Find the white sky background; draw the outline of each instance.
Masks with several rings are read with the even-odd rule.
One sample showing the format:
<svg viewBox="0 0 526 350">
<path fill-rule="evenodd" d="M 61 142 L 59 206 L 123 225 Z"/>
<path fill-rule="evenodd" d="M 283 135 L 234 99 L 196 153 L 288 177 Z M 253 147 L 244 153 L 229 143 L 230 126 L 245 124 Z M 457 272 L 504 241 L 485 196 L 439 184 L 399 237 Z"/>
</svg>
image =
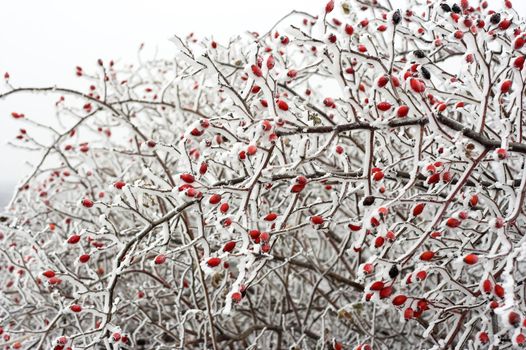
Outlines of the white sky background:
<svg viewBox="0 0 526 350">
<path fill-rule="evenodd" d="M 141 0 L 97 0 L 83 1 L 61 0 L 2 0 L 2 8 L 0 12 L 0 78 L 8 70 L 14 86 L 49 86 L 53 85 L 86 89 L 85 82 L 75 76 L 75 66 L 79 65 L 90 71 L 95 67 L 97 59 L 123 61 L 132 63 L 136 61 L 137 49 L 141 42 L 145 43 L 145 57 L 152 57 L 157 49 L 159 57 L 171 58 L 174 51 L 168 38 L 175 34 L 182 36 L 194 31 L 199 37 L 212 35 L 216 41 L 225 41 L 230 37 L 248 30 L 264 33 L 284 15 L 294 9 L 301 10 L 314 14 L 320 13 L 328 0 Z M 28 159 L 34 161 L 35 156 L 7 145 L 7 141 L 13 141 L 22 124 L 9 116 L 12 111 L 22 112 L 44 124 L 54 115 L 53 103 L 58 95 L 51 97 L 24 94 L 0 101 L 0 205 L 6 204 L 1 194 L 9 191 L 32 169 L 25 164 Z M 526 0 L 513 0 L 514 6 L 519 13 L 526 15 Z M 392 0 L 393 4 L 404 9 L 404 0 Z M 497 0 L 489 0 L 490 4 L 502 3 Z"/>
</svg>

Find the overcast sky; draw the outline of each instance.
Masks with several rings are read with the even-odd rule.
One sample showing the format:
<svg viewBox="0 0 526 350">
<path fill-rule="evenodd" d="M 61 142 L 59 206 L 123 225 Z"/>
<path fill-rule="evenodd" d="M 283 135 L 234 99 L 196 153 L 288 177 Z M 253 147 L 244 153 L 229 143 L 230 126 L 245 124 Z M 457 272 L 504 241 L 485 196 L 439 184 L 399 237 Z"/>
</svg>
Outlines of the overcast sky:
<svg viewBox="0 0 526 350">
<path fill-rule="evenodd" d="M 10 73 L 13 84 L 20 86 L 46 86 L 55 85 L 69 87 L 79 87 L 74 71 L 74 66 L 94 67 L 98 58 L 134 62 L 138 46 L 144 42 L 148 53 L 153 54 L 157 48 L 160 56 L 169 58 L 173 52 L 172 44 L 166 40 L 174 34 L 184 35 L 194 31 L 199 37 L 213 35 L 215 40 L 226 41 L 229 37 L 247 30 L 265 32 L 281 17 L 293 9 L 299 9 L 315 14 L 324 7 L 326 0 L 200 0 L 97 0 L 83 1 L 61 0 L 2 0 L 2 8 L 0 12 L 0 77 L 6 70 Z M 0 196 L 11 189 L 30 169 L 25 163 L 31 156 L 26 153 L 5 144 L 13 139 L 21 125 L 10 117 L 11 111 L 21 111 L 44 124 L 54 112 L 50 97 L 42 96 L 19 95 L 0 101 L 0 157 L 1 161 L 0 182 Z M 520 13 L 526 14 L 526 0 L 514 0 L 514 4 Z M 404 0 L 393 0 L 399 4 L 403 7 Z"/>
</svg>

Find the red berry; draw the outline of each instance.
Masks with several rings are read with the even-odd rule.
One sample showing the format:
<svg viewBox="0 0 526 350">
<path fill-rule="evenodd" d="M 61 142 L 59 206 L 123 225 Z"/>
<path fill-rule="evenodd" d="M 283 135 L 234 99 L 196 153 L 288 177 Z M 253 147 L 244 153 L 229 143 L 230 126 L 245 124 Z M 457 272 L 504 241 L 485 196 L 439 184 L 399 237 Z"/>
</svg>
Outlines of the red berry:
<svg viewBox="0 0 526 350">
<path fill-rule="evenodd" d="M 50 278 L 52 278 L 56 276 L 55 272 L 51 270 L 47 270 L 42 273 L 45 277 Z"/>
<path fill-rule="evenodd" d="M 363 267 L 364 273 L 369 274 L 373 272 L 374 270 L 374 265 L 370 263 L 365 263 Z"/>
<path fill-rule="evenodd" d="M 517 327 L 519 326 L 521 322 L 521 318 L 519 314 L 517 312 L 511 311 L 508 315 L 508 321 L 513 327 Z"/>
<path fill-rule="evenodd" d="M 488 279 L 487 279 L 483 281 L 482 285 L 482 289 L 485 294 L 488 294 L 492 292 L 493 288 L 491 281 Z"/>
<path fill-rule="evenodd" d="M 219 265 L 221 263 L 221 259 L 217 257 L 212 257 L 207 260 L 207 265 L 211 267 L 215 267 Z"/>
<path fill-rule="evenodd" d="M 224 245 L 223 250 L 225 252 L 230 252 L 235 248 L 236 244 L 236 242 L 234 241 L 229 241 Z"/>
<path fill-rule="evenodd" d="M 508 156 L 508 154 L 506 150 L 502 148 L 500 148 L 495 151 L 495 152 L 498 158 L 498 159 L 503 160 L 507 158 Z"/>
<path fill-rule="evenodd" d="M 442 165 L 441 162 L 436 162 L 437 166 L 435 166 L 435 164 L 429 164 L 425 167 L 426 171 L 430 174 L 432 174 L 436 172 L 436 167 Z"/>
<path fill-rule="evenodd" d="M 317 225 L 322 225 L 324 222 L 324 218 L 322 216 L 316 215 L 314 217 L 313 215 L 310 219 L 312 223 L 312 224 Z"/>
<path fill-rule="evenodd" d="M 157 143 L 153 140 L 149 140 L 148 142 L 147 140 L 147 146 L 151 148 L 154 148 L 155 147 Z"/>
<path fill-rule="evenodd" d="M 291 192 L 294 193 L 298 193 L 302 191 L 305 187 L 305 185 L 303 184 L 296 184 L 291 187 Z"/>
<path fill-rule="evenodd" d="M 501 298 L 504 298 L 505 293 L 504 289 L 500 284 L 496 284 L 494 288 L 495 294 L 496 295 Z"/>
<path fill-rule="evenodd" d="M 407 116 L 409 111 L 409 107 L 405 105 L 401 105 L 397 110 L 397 116 L 400 118 L 406 117 Z"/>
<path fill-rule="evenodd" d="M 489 338 L 488 333 L 484 332 L 480 332 L 478 336 L 479 341 L 483 344 L 487 344 L 488 343 L 490 339 Z"/>
<path fill-rule="evenodd" d="M 165 263 L 166 259 L 166 256 L 162 254 L 155 256 L 154 262 L 156 265 L 160 265 Z"/>
<path fill-rule="evenodd" d="M 335 3 L 334 5 L 334 0 L 330 0 L 326 5 L 325 8 L 325 12 L 328 13 L 332 12 L 334 9 Z"/>
<path fill-rule="evenodd" d="M 513 64 L 516 69 L 522 70 L 524 67 L 525 60 L 525 56 L 519 56 L 514 60 Z"/>
<path fill-rule="evenodd" d="M 417 280 L 422 281 L 426 279 L 427 277 L 427 272 L 422 270 L 422 271 L 417 272 L 416 275 Z"/>
<path fill-rule="evenodd" d="M 323 102 L 326 107 L 335 108 L 336 106 L 333 98 L 329 97 L 328 97 L 324 99 Z"/>
<path fill-rule="evenodd" d="M 225 214 L 229 209 L 229 205 L 228 203 L 224 203 L 220 205 L 219 209 L 221 213 Z"/>
<path fill-rule="evenodd" d="M 372 283 L 369 289 L 372 291 L 378 291 L 384 288 L 384 282 L 380 281 L 377 281 Z"/>
<path fill-rule="evenodd" d="M 522 36 L 520 36 L 515 40 L 514 45 L 514 49 L 517 50 L 521 49 L 524 45 L 526 43 L 525 40 Z"/>
<path fill-rule="evenodd" d="M 384 299 L 390 297 L 392 295 L 393 289 L 392 287 L 388 286 L 383 288 L 382 288 L 379 293 L 380 299 Z"/>
<path fill-rule="evenodd" d="M 213 205 L 218 204 L 221 200 L 222 199 L 221 195 L 217 194 L 214 194 L 210 197 L 209 202 L 209 203 Z"/>
<path fill-rule="evenodd" d="M 264 217 L 265 222 L 266 221 L 274 221 L 277 217 L 278 215 L 276 213 L 272 212 L 268 214 Z"/>
<path fill-rule="evenodd" d="M 474 254 L 469 254 L 464 257 L 464 262 L 469 265 L 473 265 L 477 263 L 478 261 L 478 256 Z"/>
<path fill-rule="evenodd" d="M 475 194 L 470 197 L 469 204 L 470 207 L 475 207 L 478 203 L 479 200 L 477 195 Z"/>
<path fill-rule="evenodd" d="M 301 175 L 297 177 L 296 177 L 295 181 L 299 184 L 303 185 L 307 184 L 308 180 L 305 176 Z"/>
<path fill-rule="evenodd" d="M 202 175 L 203 175 L 207 172 L 208 168 L 208 163 L 204 162 L 202 162 L 199 169 L 199 173 Z"/>
<path fill-rule="evenodd" d="M 407 320 L 412 319 L 414 314 L 414 312 L 412 308 L 407 308 L 404 312 L 404 318 Z"/>
<path fill-rule="evenodd" d="M 427 261 L 431 260 L 434 257 L 435 253 L 431 251 L 424 251 L 420 256 L 420 260 Z"/>
<path fill-rule="evenodd" d="M 257 146 L 253 145 L 249 145 L 248 149 L 247 147 L 247 151 L 246 153 L 250 156 L 254 155 L 257 151 Z"/>
<path fill-rule="evenodd" d="M 419 93 L 421 93 L 425 91 L 425 84 L 419 80 L 414 78 L 411 78 L 410 81 L 410 86 L 413 91 Z"/>
<path fill-rule="evenodd" d="M 400 306 L 404 304 L 407 300 L 407 296 L 403 295 L 398 295 L 393 298 L 392 303 L 395 306 Z"/>
<path fill-rule="evenodd" d="M 500 87 L 500 92 L 504 94 L 509 92 L 511 88 L 512 84 L 512 81 L 510 80 L 507 80 L 503 81 Z"/>
<path fill-rule="evenodd" d="M 440 237 L 441 237 L 442 233 L 438 231 L 433 231 L 430 235 L 431 237 L 436 239 Z"/>
<path fill-rule="evenodd" d="M 415 217 L 421 214 L 423 211 L 425 207 L 425 203 L 419 203 L 413 208 L 413 212 L 412 213 Z"/>
<path fill-rule="evenodd" d="M 237 302 L 241 301 L 242 297 L 242 294 L 239 292 L 234 292 L 231 296 L 232 300 L 237 303 Z"/>
<path fill-rule="evenodd" d="M 507 19 L 502 20 L 499 24 L 499 29 L 504 30 L 505 30 L 509 28 L 511 24 L 511 20 Z"/>
<path fill-rule="evenodd" d="M 427 183 L 431 185 L 434 184 L 438 183 L 440 179 L 440 175 L 439 173 L 435 173 L 435 174 L 430 175 L 427 180 Z"/>
<path fill-rule="evenodd" d="M 373 176 L 374 181 L 381 181 L 384 177 L 384 173 L 382 171 L 378 171 L 374 173 Z"/>
<path fill-rule="evenodd" d="M 380 77 L 377 82 L 378 87 L 382 88 L 383 87 L 389 82 L 389 80 L 388 76 L 384 75 Z"/>
<path fill-rule="evenodd" d="M 68 238 L 67 243 L 70 244 L 75 244 L 79 242 L 81 238 L 81 236 L 76 234 L 72 235 Z"/>
<path fill-rule="evenodd" d="M 455 228 L 459 226 L 461 222 L 457 219 L 452 217 L 446 221 L 446 225 L 451 228 Z"/>
<path fill-rule="evenodd" d="M 446 183 L 449 183 L 451 180 L 452 179 L 451 172 L 447 171 L 445 171 L 442 175 L 442 181 Z"/>
<path fill-rule="evenodd" d="M 89 199 L 86 198 L 81 201 L 83 202 L 81 202 L 84 207 L 89 208 L 93 207 L 94 203 Z"/>
<path fill-rule="evenodd" d="M 114 183 L 114 187 L 120 190 L 127 184 L 123 181 L 118 181 Z"/>
<path fill-rule="evenodd" d="M 252 71 L 254 75 L 258 77 L 262 77 L 262 72 L 260 68 L 256 65 L 252 65 L 251 68 Z"/>
<path fill-rule="evenodd" d="M 354 29 L 351 24 L 346 24 L 344 29 L 345 29 L 346 34 L 351 35 L 354 33 Z"/>
<path fill-rule="evenodd" d="M 333 349 L 334 350 L 343 350 L 343 344 L 335 340 L 333 340 L 333 345 L 332 343 Z"/>
<path fill-rule="evenodd" d="M 379 248 L 382 247 L 385 241 L 385 238 L 381 236 L 380 236 L 375 239 L 375 245 L 374 243 L 375 248 Z"/>
<path fill-rule="evenodd" d="M 84 254 L 79 257 L 79 262 L 83 263 L 87 263 L 90 259 L 90 255 L 88 254 Z"/>
<path fill-rule="evenodd" d="M 429 309 L 428 304 L 429 303 L 425 300 L 422 299 L 417 302 L 418 309 L 421 311 L 424 311 Z"/>
<path fill-rule="evenodd" d="M 232 219 L 230 218 L 226 218 L 222 221 L 222 225 L 225 227 L 227 227 L 231 225 L 232 223 Z"/>
<path fill-rule="evenodd" d="M 267 60 L 266 65 L 268 70 L 271 70 L 275 65 L 275 58 L 271 55 L 270 55 Z"/>
<path fill-rule="evenodd" d="M 78 313 L 82 311 L 82 307 L 81 306 L 77 304 L 74 304 L 70 306 L 70 310 L 76 313 Z"/>
<path fill-rule="evenodd" d="M 378 103 L 377 108 L 381 111 L 385 111 L 389 110 L 392 106 L 389 102 L 384 102 L 386 101 Z"/>
<path fill-rule="evenodd" d="M 191 174 L 187 173 L 184 173 L 180 175 L 180 177 L 184 182 L 189 183 L 193 183 L 195 181 L 195 177 Z"/>
<path fill-rule="evenodd" d="M 271 121 L 265 120 L 263 121 L 262 122 L 262 127 L 264 131 L 270 131 L 272 128 L 272 126 L 270 122 Z"/>
<path fill-rule="evenodd" d="M 351 231 L 358 231 L 362 228 L 361 227 L 360 225 L 353 224 L 349 224 L 348 226 Z"/>
<path fill-rule="evenodd" d="M 277 105 L 279 109 L 284 111 L 288 111 L 289 107 L 287 103 L 286 102 L 282 100 L 278 100 L 277 103 Z"/>
<path fill-rule="evenodd" d="M 259 238 L 261 233 L 260 232 L 259 230 L 250 230 L 248 233 L 250 237 L 254 240 L 255 240 Z"/>
</svg>

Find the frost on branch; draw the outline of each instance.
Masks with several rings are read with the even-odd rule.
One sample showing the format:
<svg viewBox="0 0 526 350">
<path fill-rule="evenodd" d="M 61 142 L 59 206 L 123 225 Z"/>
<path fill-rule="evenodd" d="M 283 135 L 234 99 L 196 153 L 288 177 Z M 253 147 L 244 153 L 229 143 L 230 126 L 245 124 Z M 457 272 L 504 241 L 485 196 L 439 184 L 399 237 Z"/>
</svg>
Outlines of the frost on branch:
<svg viewBox="0 0 526 350">
<path fill-rule="evenodd" d="M 57 124 L 48 127 L 20 110 L 11 115 L 22 128 L 12 145 L 44 152 L 33 173 L 21 184 L 1 222 L 1 346 L 14 348 L 245 349 L 505 349 L 521 346 L 526 340 L 524 273 L 526 260 L 524 202 L 526 186 L 524 127 L 524 23 L 507 0 L 504 8 L 491 8 L 475 0 L 443 3 L 407 1 L 406 8 L 392 9 L 388 1 L 329 1 L 317 16 L 293 11 L 267 33 L 239 36 L 226 43 L 175 37 L 176 59 L 142 61 L 137 67 L 100 61 L 93 69 L 75 68 L 86 89 L 17 87 L 15 77 L 6 74 L 2 98 L 21 92 L 48 93 L 56 98 Z M 50 134 L 42 141 L 32 133 L 39 128 Z"/>
</svg>

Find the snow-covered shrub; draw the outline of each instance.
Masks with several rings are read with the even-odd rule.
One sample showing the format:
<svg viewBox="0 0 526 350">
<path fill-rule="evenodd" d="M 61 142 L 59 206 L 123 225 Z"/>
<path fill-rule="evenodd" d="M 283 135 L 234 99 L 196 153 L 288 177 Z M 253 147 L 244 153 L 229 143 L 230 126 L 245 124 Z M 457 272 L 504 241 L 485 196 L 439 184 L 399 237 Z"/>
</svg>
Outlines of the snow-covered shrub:
<svg viewBox="0 0 526 350">
<path fill-rule="evenodd" d="M 103 348 L 194 349 L 504 349 L 524 344 L 526 227 L 523 210 L 526 186 L 524 127 L 524 23 L 507 0 L 504 9 L 490 9 L 485 1 L 436 2 L 408 1 L 403 9 L 393 9 L 387 0 L 328 2 L 318 17 L 293 11 L 267 33 L 239 36 L 228 43 L 173 37 L 178 53 L 174 60 L 147 60 L 134 67 L 100 60 L 93 69 L 77 68 L 76 73 L 86 83 L 86 91 L 16 86 L 16 77 L 5 76 L 4 98 L 22 91 L 57 95 L 57 127 L 48 128 L 21 111 L 11 115 L 25 125 L 15 141 L 19 146 L 43 149 L 42 160 L 17 191 L 2 221 L 0 321 L 2 325 L 2 348 L 67 349 Z M 32 130 L 47 130 L 52 142 L 37 141 Z"/>
</svg>

